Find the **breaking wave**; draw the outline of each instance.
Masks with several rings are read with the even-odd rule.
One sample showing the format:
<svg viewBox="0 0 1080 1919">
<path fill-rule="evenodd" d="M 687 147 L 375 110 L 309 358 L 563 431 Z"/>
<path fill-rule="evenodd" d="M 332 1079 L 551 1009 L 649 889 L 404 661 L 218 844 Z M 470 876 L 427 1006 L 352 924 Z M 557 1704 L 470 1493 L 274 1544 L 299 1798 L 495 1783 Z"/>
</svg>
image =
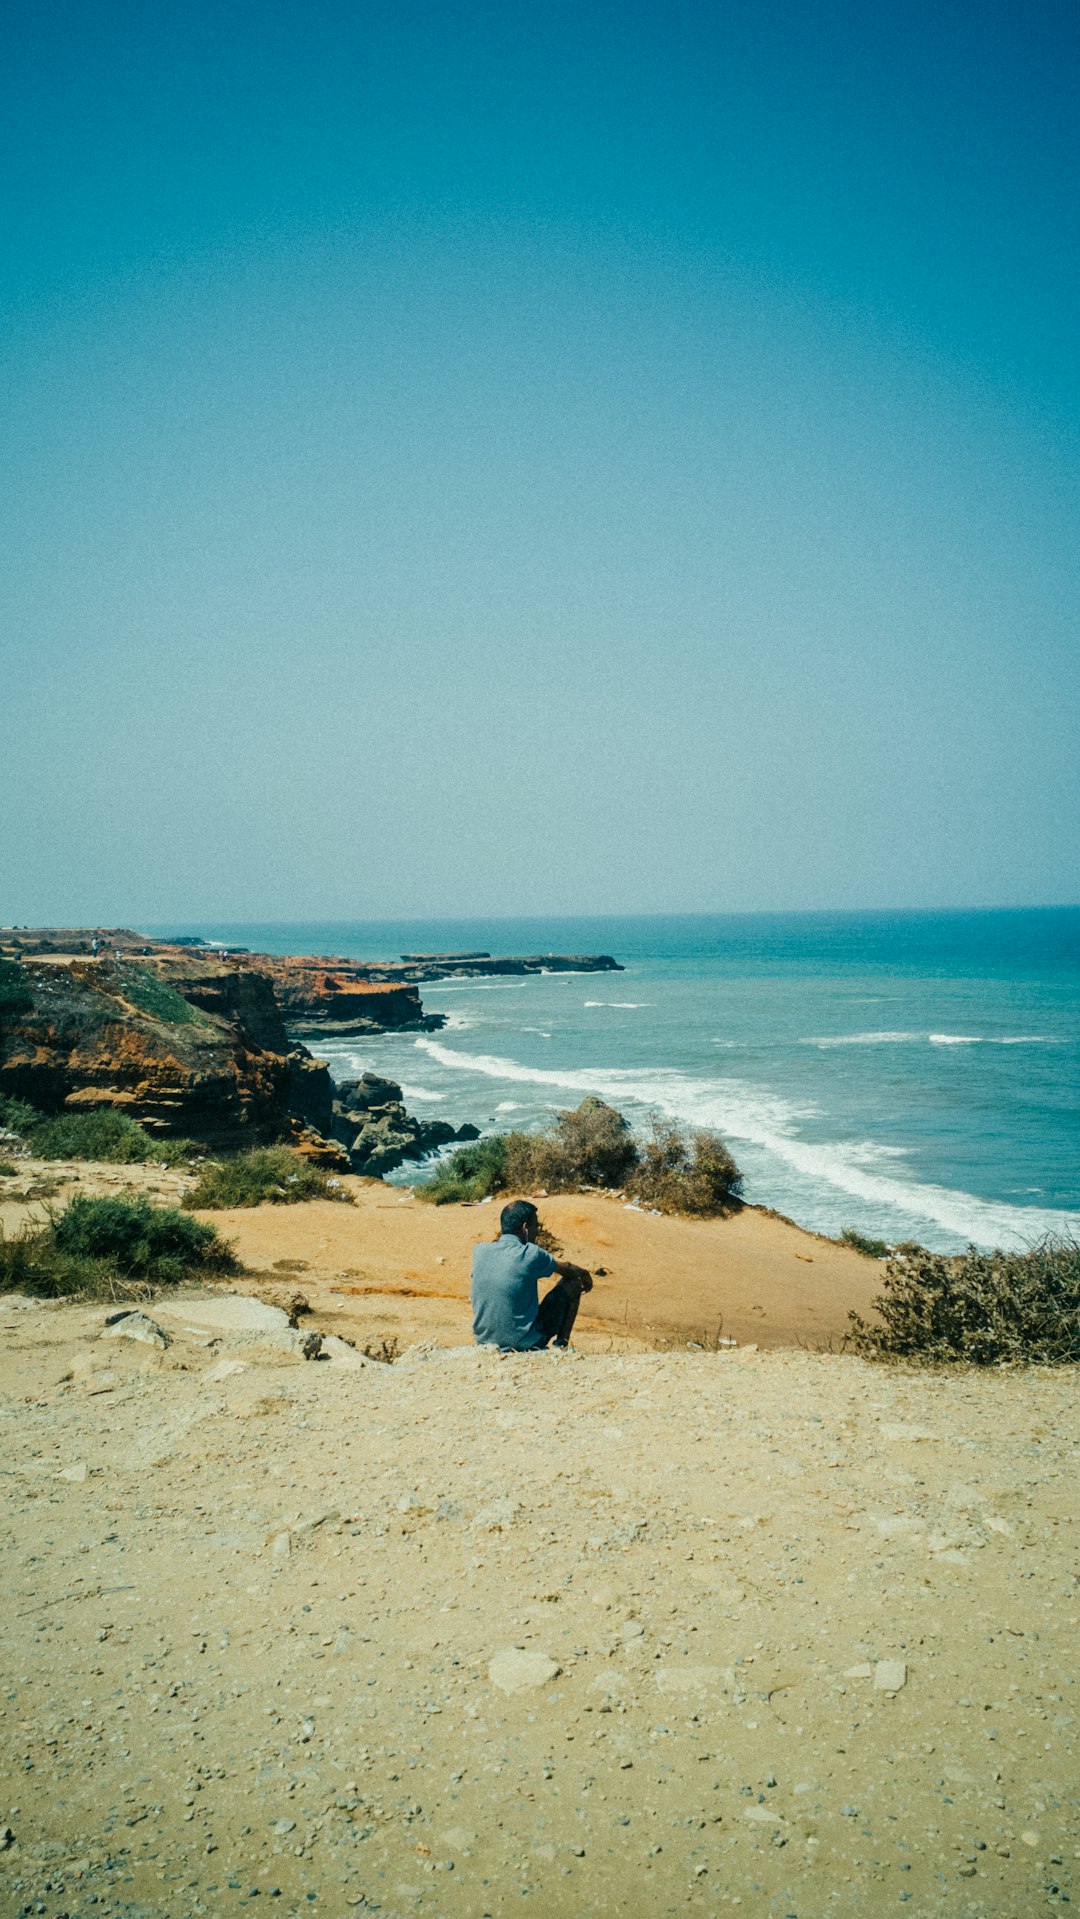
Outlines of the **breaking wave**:
<svg viewBox="0 0 1080 1919">
<path fill-rule="evenodd" d="M 904 1150 L 872 1142 L 813 1142 L 799 1136 L 799 1121 L 820 1116 L 817 1106 L 796 1104 L 739 1078 L 700 1078 L 667 1069 L 549 1069 L 530 1067 L 497 1055 L 460 1052 L 423 1035 L 414 1044 L 445 1068 L 496 1080 L 596 1094 L 617 1104 L 722 1132 L 729 1140 L 750 1142 L 819 1192 L 824 1188 L 900 1216 L 901 1220 L 929 1223 L 956 1238 L 985 1246 L 1024 1247 L 1052 1232 L 1069 1238 L 1080 1232 L 1080 1215 L 1062 1210 L 986 1201 L 967 1193 L 901 1176 L 898 1166 Z"/>
<path fill-rule="evenodd" d="M 883 1045 L 925 1043 L 940 1046 L 994 1045 L 1005 1046 L 1055 1044 L 1060 1043 L 1047 1035 L 992 1036 L 976 1035 L 958 1035 L 931 1032 L 880 1030 L 841 1035 L 804 1038 L 798 1043 L 824 1050 L 853 1046 Z"/>
</svg>

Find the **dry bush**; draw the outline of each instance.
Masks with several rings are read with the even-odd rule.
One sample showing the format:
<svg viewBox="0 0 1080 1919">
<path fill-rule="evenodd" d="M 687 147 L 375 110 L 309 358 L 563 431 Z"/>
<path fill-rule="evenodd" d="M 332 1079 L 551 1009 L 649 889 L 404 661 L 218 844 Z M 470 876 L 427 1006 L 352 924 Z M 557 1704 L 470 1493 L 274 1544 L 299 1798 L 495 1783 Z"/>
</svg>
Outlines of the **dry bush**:
<svg viewBox="0 0 1080 1919">
<path fill-rule="evenodd" d="M 715 1217 L 736 1210 L 741 1204 L 743 1178 L 730 1152 L 716 1133 L 686 1129 L 654 1116 L 651 1139 L 646 1141 L 626 1182 L 628 1190 L 638 1202 L 665 1212 Z"/>
<path fill-rule="evenodd" d="M 1080 1361 L 1080 1246 L 1071 1241 L 1048 1239 L 1025 1253 L 979 1252 L 973 1247 L 954 1259 L 916 1246 L 892 1256 L 885 1269 L 882 1294 L 873 1302 L 883 1324 L 871 1326 L 853 1312 L 847 1345 L 865 1358 L 903 1358 L 916 1363 L 1028 1364 L 1053 1365 Z"/>
</svg>

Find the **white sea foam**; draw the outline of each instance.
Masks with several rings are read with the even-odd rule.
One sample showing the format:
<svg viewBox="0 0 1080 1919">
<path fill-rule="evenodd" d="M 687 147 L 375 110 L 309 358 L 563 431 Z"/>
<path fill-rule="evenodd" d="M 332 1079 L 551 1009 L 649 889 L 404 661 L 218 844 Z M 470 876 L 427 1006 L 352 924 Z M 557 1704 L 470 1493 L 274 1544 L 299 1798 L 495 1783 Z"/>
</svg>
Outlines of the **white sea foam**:
<svg viewBox="0 0 1080 1919">
<path fill-rule="evenodd" d="M 406 1084 L 402 1081 L 402 1094 L 406 1103 L 442 1103 L 446 1097 L 445 1093 L 431 1090 L 414 1084 Z"/>
<path fill-rule="evenodd" d="M 1080 1215 L 1062 1210 L 984 1201 L 968 1193 L 899 1176 L 884 1169 L 882 1161 L 895 1163 L 903 1149 L 882 1147 L 875 1142 L 809 1141 L 799 1136 L 798 1121 L 815 1116 L 815 1107 L 796 1105 L 748 1082 L 732 1078 L 699 1079 L 675 1071 L 622 1069 L 557 1071 L 525 1066 L 497 1055 L 459 1053 L 424 1035 L 414 1043 L 448 1069 L 521 1084 L 572 1089 L 704 1127 L 715 1128 L 733 1140 L 749 1142 L 807 1181 L 812 1190 L 826 1188 L 917 1222 L 927 1222 L 962 1241 L 969 1239 L 982 1246 L 1025 1246 L 1051 1232 L 1070 1237 L 1080 1231 Z"/>
<path fill-rule="evenodd" d="M 844 1035 L 806 1038 L 801 1040 L 800 1044 L 817 1047 L 823 1050 L 856 1045 L 900 1044 L 925 1040 L 926 1035 L 918 1032 L 883 1030 Z"/>
<path fill-rule="evenodd" d="M 495 1110 L 500 1113 L 523 1110 L 521 1102 L 510 1100 L 506 1100 L 498 1103 Z"/>
<path fill-rule="evenodd" d="M 1050 1036 L 1034 1035 L 1008 1036 L 957 1035 L 937 1033 L 931 1033 L 927 1035 L 929 1043 L 941 1046 L 972 1045 L 994 1045 L 1009 1046 L 1035 1044 L 1053 1044 L 1060 1043 Z"/>
<path fill-rule="evenodd" d="M 1058 1044 L 1050 1036 L 1036 1035 L 1007 1036 L 959 1035 L 929 1032 L 894 1030 L 880 1030 L 841 1035 L 803 1038 L 799 1043 L 825 1050 L 853 1046 L 888 1045 L 918 1043 L 927 1043 L 938 1046 Z"/>
<path fill-rule="evenodd" d="M 587 1000 L 583 1004 L 586 1008 L 609 1007 L 628 1010 L 641 1010 L 649 1003 L 631 1002 L 622 1002 Z"/>
</svg>

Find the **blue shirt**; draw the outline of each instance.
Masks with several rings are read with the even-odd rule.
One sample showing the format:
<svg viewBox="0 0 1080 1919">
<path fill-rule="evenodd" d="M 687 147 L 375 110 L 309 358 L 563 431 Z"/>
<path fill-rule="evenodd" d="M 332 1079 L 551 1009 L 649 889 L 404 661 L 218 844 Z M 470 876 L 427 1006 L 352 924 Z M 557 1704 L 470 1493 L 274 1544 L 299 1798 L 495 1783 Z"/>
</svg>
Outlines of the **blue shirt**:
<svg viewBox="0 0 1080 1919">
<path fill-rule="evenodd" d="M 507 1350 L 529 1351 L 543 1347 L 546 1342 L 537 1322 L 539 1300 L 537 1283 L 557 1271 L 551 1255 L 534 1243 L 525 1243 L 513 1235 L 503 1234 L 497 1242 L 478 1245 L 473 1254 L 471 1292 L 474 1337 L 479 1344 L 491 1344 Z"/>
</svg>

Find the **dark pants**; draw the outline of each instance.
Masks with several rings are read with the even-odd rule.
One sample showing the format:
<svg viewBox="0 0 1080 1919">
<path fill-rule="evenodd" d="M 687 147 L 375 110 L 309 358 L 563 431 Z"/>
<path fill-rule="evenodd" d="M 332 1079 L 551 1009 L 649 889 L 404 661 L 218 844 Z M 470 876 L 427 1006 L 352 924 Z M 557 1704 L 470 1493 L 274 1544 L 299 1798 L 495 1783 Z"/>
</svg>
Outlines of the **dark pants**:
<svg viewBox="0 0 1080 1919">
<path fill-rule="evenodd" d="M 581 1281 L 563 1276 L 538 1304 L 537 1323 L 546 1344 L 554 1340 L 556 1345 L 563 1346 L 567 1344 L 576 1319 L 582 1292 Z"/>
</svg>

